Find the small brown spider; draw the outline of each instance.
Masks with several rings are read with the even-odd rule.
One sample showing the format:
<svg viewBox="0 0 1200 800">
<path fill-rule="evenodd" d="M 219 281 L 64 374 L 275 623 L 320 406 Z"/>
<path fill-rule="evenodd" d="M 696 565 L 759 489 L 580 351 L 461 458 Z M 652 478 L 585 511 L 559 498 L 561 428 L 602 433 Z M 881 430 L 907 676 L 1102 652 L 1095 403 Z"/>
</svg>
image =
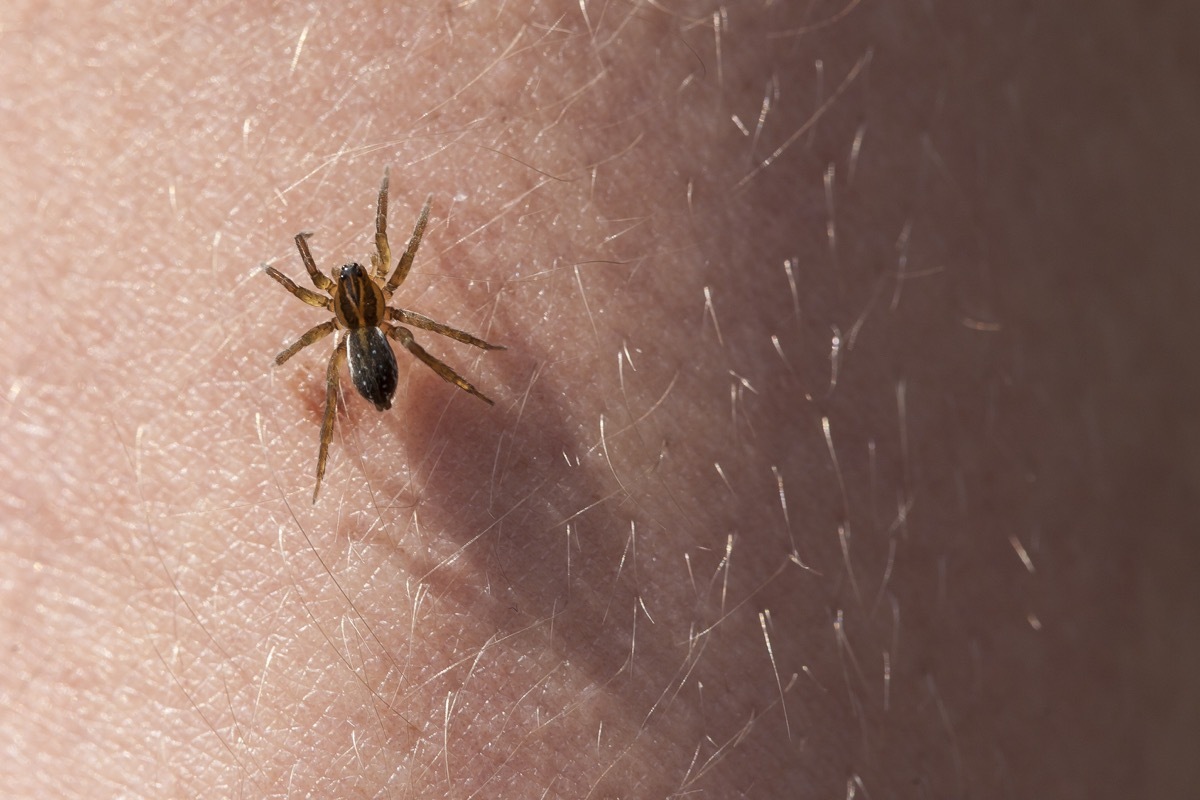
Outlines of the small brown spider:
<svg viewBox="0 0 1200 800">
<path fill-rule="evenodd" d="M 387 336 L 394 338 L 439 376 L 491 405 L 493 401 L 440 360 L 426 352 L 403 324 L 429 331 L 487 350 L 506 349 L 413 312 L 387 305 L 408 274 L 426 227 L 432 196 L 427 198 L 406 250 L 391 276 L 387 277 L 391 256 L 386 229 L 389 180 L 386 169 L 378 197 L 375 242 L 377 252 L 371 255 L 371 271 L 356 262 L 343 265 L 333 279 L 318 270 L 306 242 L 311 233 L 298 233 L 294 239 L 305 267 L 314 285 L 328 296 L 303 288 L 271 266 L 263 265 L 266 272 L 292 294 L 309 305 L 330 309 L 335 317 L 312 328 L 274 358 L 279 366 L 303 349 L 339 329 L 346 333 L 339 337 L 327 367 L 327 394 L 313 499 L 315 505 L 325 470 L 335 415 L 340 363 L 347 360 L 352 382 L 359 393 L 381 411 L 389 409 L 398 383 L 397 364 Z"/>
</svg>

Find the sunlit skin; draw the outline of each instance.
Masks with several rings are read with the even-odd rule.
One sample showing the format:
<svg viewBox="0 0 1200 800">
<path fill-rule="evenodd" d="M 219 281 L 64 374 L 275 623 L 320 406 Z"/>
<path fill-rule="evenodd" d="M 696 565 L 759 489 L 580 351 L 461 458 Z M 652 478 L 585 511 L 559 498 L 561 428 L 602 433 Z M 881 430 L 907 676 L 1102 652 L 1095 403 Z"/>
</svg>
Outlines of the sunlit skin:
<svg viewBox="0 0 1200 800">
<path fill-rule="evenodd" d="M 406 249 L 391 276 L 387 277 L 391 257 L 386 228 L 389 181 L 386 171 L 379 191 L 375 238 L 376 252 L 371 255 L 371 271 L 354 262 L 343 265 L 332 279 L 317 268 L 307 244 L 308 232 L 297 233 L 295 239 L 302 261 L 314 285 L 326 295 L 299 286 L 272 266 L 264 266 L 265 272 L 303 302 L 333 311 L 334 317 L 310 329 L 275 357 L 275 363 L 280 366 L 301 350 L 335 331 L 342 331 L 328 363 L 326 380 L 327 396 L 321 432 L 313 504 L 317 499 L 325 472 L 335 416 L 339 367 L 344 360 L 348 365 L 351 380 L 360 395 L 381 411 L 389 410 L 398 384 L 397 363 L 387 337 L 393 338 L 445 380 L 491 405 L 493 401 L 442 361 L 426 352 L 415 340 L 406 324 L 487 350 L 506 349 L 411 311 L 388 306 L 394 293 L 408 275 L 426 227 L 432 197 L 427 198 Z"/>
</svg>

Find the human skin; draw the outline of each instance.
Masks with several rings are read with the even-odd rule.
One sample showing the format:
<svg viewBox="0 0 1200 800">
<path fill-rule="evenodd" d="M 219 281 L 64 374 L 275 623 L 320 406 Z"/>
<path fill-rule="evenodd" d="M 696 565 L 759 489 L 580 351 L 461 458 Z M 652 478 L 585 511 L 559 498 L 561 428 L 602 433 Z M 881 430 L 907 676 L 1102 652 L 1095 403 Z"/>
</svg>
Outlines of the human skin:
<svg viewBox="0 0 1200 800">
<path fill-rule="evenodd" d="M 1185 134 L 1198 123 L 1178 26 L 1110 3 L 1019 12 L 977 4 L 768 4 L 546 2 L 262 7 L 211 4 L 26 4 L 3 12 L 0 226 L 10 264 L 3 272 L 0 617 L 7 656 L 0 680 L 0 794 L 6 797 L 671 797 L 1099 797 L 1166 796 L 1196 781 L 1195 575 L 1196 369 L 1168 344 L 1196 340 L 1186 256 L 1197 248 Z M 393 409 L 383 415 L 345 388 L 322 495 L 311 503 L 329 340 L 274 368 L 273 355 L 327 314 L 297 302 L 260 271 L 263 260 L 305 283 L 291 237 L 304 230 L 323 270 L 369 256 L 377 182 L 391 165 L 391 248 L 401 251 L 426 193 L 433 193 L 431 227 L 396 303 L 508 346 L 486 354 L 421 331 L 417 339 L 497 401 L 488 408 L 400 352 L 401 381 Z"/>
</svg>

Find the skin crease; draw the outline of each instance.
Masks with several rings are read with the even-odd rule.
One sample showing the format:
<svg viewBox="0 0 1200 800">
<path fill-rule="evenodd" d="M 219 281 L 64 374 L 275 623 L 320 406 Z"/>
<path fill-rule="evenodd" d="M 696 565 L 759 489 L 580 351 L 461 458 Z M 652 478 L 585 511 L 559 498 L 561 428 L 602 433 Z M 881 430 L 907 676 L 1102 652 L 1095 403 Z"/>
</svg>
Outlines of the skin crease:
<svg viewBox="0 0 1200 800">
<path fill-rule="evenodd" d="M 1196 371 L 1180 351 L 1195 338 L 1193 164 L 1182 160 L 1196 113 L 1182 26 L 1106 3 L 1014 13 L 979 4 L 542 3 L 317 6 L 69 4 L 11 5 L 3 21 L 0 226 L 11 266 L 3 271 L 0 616 L 6 653 L 0 684 L 0 794 L 6 797 L 672 797 L 1033 797 L 1171 796 L 1196 782 L 1195 575 Z M 509 347 L 489 354 L 419 331 L 416 338 L 497 401 L 493 409 L 441 381 L 402 350 L 395 407 L 379 415 L 347 383 L 320 503 L 309 506 L 330 340 L 272 370 L 273 355 L 323 318 L 260 273 L 261 260 L 308 285 L 291 237 L 304 230 L 324 271 L 370 254 L 377 182 L 391 164 L 391 250 L 401 253 L 426 192 L 435 199 L 423 249 L 394 302 Z"/>
</svg>

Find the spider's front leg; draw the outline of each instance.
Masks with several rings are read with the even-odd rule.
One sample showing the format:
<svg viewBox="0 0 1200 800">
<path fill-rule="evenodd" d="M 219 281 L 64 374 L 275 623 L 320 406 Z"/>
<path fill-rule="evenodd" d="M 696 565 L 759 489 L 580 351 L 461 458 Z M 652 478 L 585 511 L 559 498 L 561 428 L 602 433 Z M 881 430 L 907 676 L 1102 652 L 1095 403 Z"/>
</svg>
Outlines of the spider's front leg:
<svg viewBox="0 0 1200 800">
<path fill-rule="evenodd" d="M 406 278 L 411 268 L 418 248 L 421 242 L 427 224 L 429 212 L 431 207 L 432 195 L 428 195 L 415 227 L 409 243 L 395 270 L 382 289 L 385 295 L 389 300 L 393 293 Z"/>
<path fill-rule="evenodd" d="M 328 308 L 331 302 L 331 298 L 317 293 L 296 284 L 289 278 L 273 267 L 264 264 L 263 269 L 267 274 L 278 282 L 289 292 L 305 303 L 317 307 Z"/>
<path fill-rule="evenodd" d="M 321 429 L 319 453 L 316 480 L 312 501 L 315 506 L 326 468 L 329 446 L 332 437 L 336 408 L 338 389 L 338 374 L 341 363 L 346 359 L 346 340 L 344 336 L 337 344 L 328 364 L 327 375 L 327 396 L 323 424 Z"/>
<path fill-rule="evenodd" d="M 377 282 L 382 282 L 386 279 L 388 270 L 390 266 L 390 247 L 387 236 L 387 215 L 389 180 L 388 170 L 386 168 L 379 193 L 377 211 L 375 240 L 377 253 L 371 256 L 374 274 Z"/>
</svg>

